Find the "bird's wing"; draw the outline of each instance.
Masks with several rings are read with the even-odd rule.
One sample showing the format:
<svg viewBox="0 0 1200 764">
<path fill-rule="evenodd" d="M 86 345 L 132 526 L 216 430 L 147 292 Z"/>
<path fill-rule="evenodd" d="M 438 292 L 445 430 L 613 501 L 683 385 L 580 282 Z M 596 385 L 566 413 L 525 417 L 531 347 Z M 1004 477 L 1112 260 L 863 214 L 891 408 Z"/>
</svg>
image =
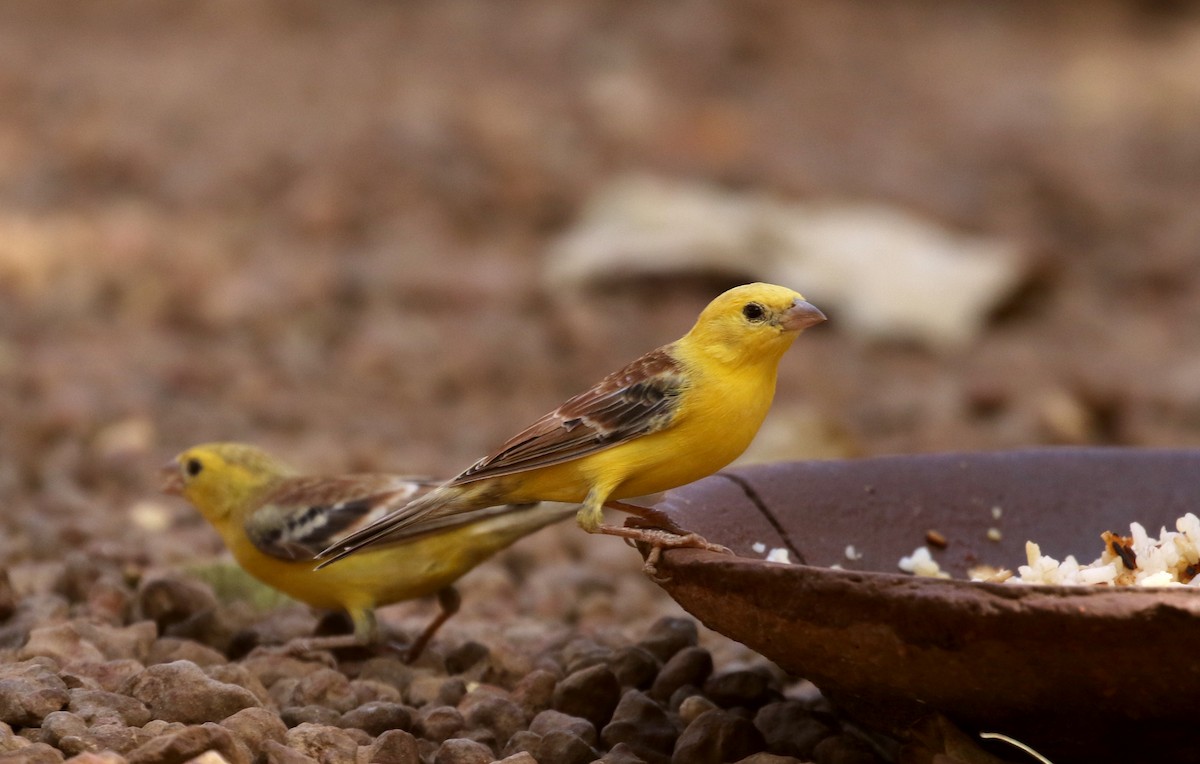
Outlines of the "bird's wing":
<svg viewBox="0 0 1200 764">
<path fill-rule="evenodd" d="M 503 444 L 500 449 L 473 465 L 450 482 L 452 486 L 526 471 L 574 460 L 668 426 L 677 411 L 679 397 L 685 383 L 679 364 L 666 348 L 659 348 L 606 377 L 590 389 L 570 399 Z"/>
<path fill-rule="evenodd" d="M 446 489 L 574 460 L 667 427 L 677 412 L 679 397 L 686 385 L 683 371 L 667 346 L 651 352 L 606 377 L 588 391 L 574 397 L 509 440 L 497 452 L 481 460 L 444 485 L 395 509 L 378 521 L 344 537 L 321 551 L 321 566 L 329 565 L 364 547 L 380 543 L 390 543 L 427 531 L 431 524 L 444 520 L 458 525 L 476 521 L 486 509 L 453 507 L 445 498 Z"/>
<path fill-rule="evenodd" d="M 308 560 L 353 532 L 366 527 L 394 509 L 431 490 L 439 483 L 414 478 L 384 475 L 352 475 L 341 477 L 299 477 L 286 479 L 260 507 L 250 514 L 244 524 L 244 530 L 255 547 L 266 555 L 285 560 Z"/>
</svg>

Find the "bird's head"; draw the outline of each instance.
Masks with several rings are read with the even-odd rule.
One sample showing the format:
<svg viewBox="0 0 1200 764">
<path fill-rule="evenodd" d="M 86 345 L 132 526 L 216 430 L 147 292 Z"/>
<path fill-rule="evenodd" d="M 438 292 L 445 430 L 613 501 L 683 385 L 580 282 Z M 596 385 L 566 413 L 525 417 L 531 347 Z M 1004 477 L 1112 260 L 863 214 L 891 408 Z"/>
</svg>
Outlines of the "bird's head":
<svg viewBox="0 0 1200 764">
<path fill-rule="evenodd" d="M 177 456 L 163 468 L 162 491 L 184 497 L 212 522 L 222 520 L 237 509 L 251 506 L 284 477 L 291 474 L 291 470 L 257 447 L 238 443 L 207 443 L 190 448 Z"/>
<path fill-rule="evenodd" d="M 780 358 L 803 329 L 827 320 L 825 315 L 798 293 L 785 287 L 763 283 L 752 283 L 733 288 L 716 297 L 702 312 L 688 336 L 690 342 L 702 346 L 706 352 L 734 363 L 741 363 Z"/>
</svg>

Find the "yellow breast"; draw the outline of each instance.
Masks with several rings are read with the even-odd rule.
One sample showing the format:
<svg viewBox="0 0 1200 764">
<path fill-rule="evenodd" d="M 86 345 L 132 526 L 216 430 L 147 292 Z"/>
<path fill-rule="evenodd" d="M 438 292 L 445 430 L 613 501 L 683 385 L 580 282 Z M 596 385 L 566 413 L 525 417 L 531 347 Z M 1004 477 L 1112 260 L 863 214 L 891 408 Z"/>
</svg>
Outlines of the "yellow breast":
<svg viewBox="0 0 1200 764">
<path fill-rule="evenodd" d="M 650 494 L 687 484 L 720 470 L 742 454 L 754 437 L 769 409 L 775 390 L 775 369 L 773 365 L 762 373 L 733 372 L 723 367 L 690 370 L 691 383 L 681 396 L 678 410 L 667 429 L 640 437 L 574 461 L 507 478 L 510 494 L 522 500 L 542 499 L 569 502 L 582 502 L 593 487 L 614 499 Z"/>
</svg>

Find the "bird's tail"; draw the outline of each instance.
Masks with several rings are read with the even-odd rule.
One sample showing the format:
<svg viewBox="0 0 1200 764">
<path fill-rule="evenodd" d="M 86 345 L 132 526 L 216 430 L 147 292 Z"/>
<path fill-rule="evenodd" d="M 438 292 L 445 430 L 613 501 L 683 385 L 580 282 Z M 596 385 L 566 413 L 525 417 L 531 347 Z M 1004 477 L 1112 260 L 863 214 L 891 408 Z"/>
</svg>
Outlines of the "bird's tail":
<svg viewBox="0 0 1200 764">
<path fill-rule="evenodd" d="M 411 533 L 405 532 L 423 521 L 431 521 L 469 510 L 471 506 L 463 502 L 463 492 L 460 487 L 443 485 L 390 512 L 369 525 L 346 536 L 322 551 L 315 559 L 320 562 L 315 569 L 320 569 L 364 548 L 383 543 L 390 543 L 429 532 L 434 528 L 421 528 Z"/>
</svg>

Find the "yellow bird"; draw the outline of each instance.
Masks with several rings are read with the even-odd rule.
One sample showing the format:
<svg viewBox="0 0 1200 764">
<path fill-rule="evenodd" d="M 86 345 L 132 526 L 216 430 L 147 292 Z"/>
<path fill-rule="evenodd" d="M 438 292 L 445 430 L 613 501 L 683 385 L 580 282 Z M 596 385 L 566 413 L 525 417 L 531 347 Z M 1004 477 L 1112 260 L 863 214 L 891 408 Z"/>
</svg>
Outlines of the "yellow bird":
<svg viewBox="0 0 1200 764">
<path fill-rule="evenodd" d="M 347 611 L 354 624 L 354 635 L 300 641 L 299 649 L 323 649 L 376 642 L 381 637 L 373 609 L 398 601 L 438 594 L 441 613 L 408 649 L 409 661 L 416 658 L 439 627 L 458 610 L 459 599 L 452 583 L 493 554 L 526 535 L 575 513 L 574 506 L 531 504 L 518 507 L 486 507 L 414 524 L 390 536 L 387 542 L 333 569 L 313 570 L 316 554 L 343 536 L 384 516 L 388 510 L 430 491 L 437 483 L 387 474 L 362 474 L 326 477 L 299 475 L 259 448 L 240 443 L 208 443 L 183 451 L 165 469 L 164 491 L 187 498 L 216 529 L 239 564 L 255 578 L 313 607 Z"/>
<path fill-rule="evenodd" d="M 823 313 L 790 288 L 756 282 L 731 289 L 710 302 L 685 337 L 646 354 L 544 416 L 458 476 L 324 549 L 322 567 L 350 555 L 366 554 L 417 524 L 497 505 L 545 501 L 582 503 L 577 518 L 582 529 L 648 542 L 655 548 L 683 546 L 723 549 L 677 527 L 652 510 L 618 501 L 678 487 L 716 472 L 744 452 L 762 424 L 774 396 L 778 364 L 797 336 L 806 328 L 826 320 Z M 610 526 L 602 524 L 605 506 L 633 513 L 659 528 Z"/>
</svg>

